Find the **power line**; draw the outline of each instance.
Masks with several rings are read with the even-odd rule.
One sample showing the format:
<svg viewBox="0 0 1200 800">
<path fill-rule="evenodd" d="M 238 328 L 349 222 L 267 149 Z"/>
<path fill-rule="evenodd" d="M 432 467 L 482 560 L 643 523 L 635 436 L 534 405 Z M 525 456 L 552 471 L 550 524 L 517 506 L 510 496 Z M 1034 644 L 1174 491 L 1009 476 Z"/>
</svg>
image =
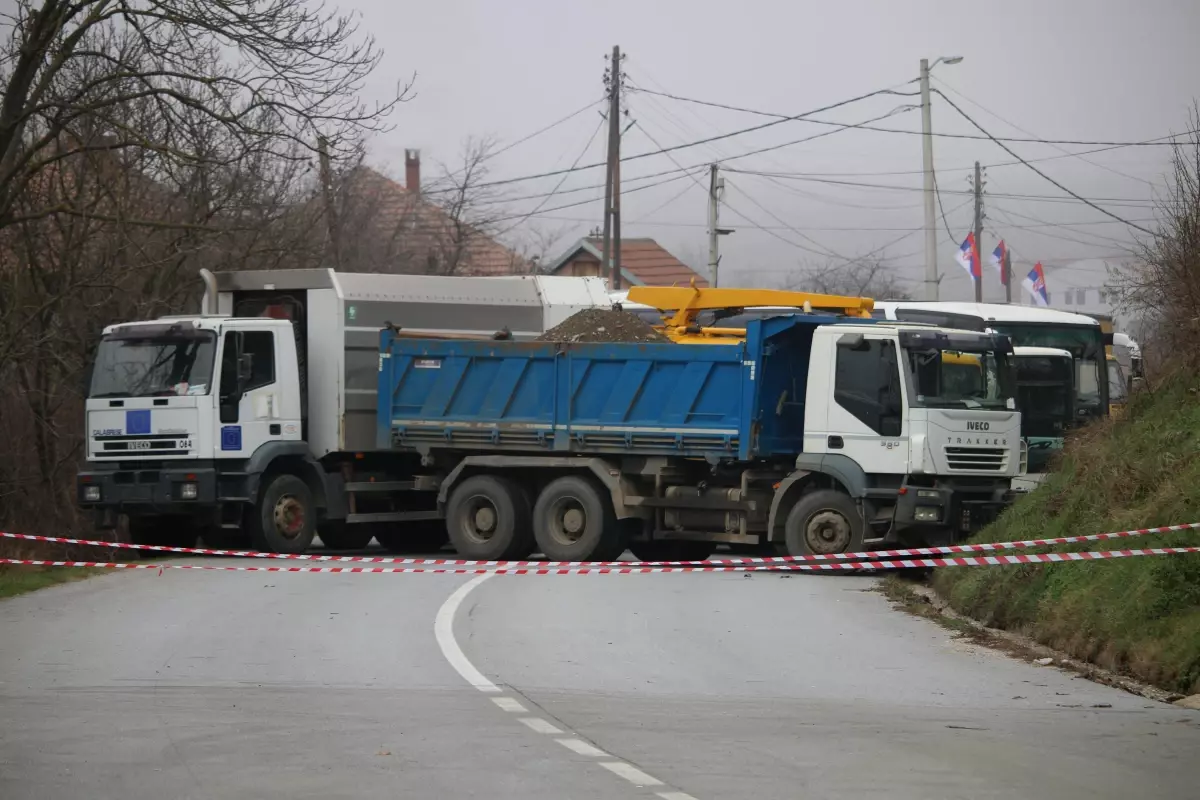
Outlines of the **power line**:
<svg viewBox="0 0 1200 800">
<path fill-rule="evenodd" d="M 1035 137 L 1039 141 L 1046 143 L 1068 156 L 1078 158 L 1083 162 L 1128 179 L 1138 181 L 1147 185 L 1154 186 L 1153 182 L 1134 176 L 1100 163 L 1084 158 L 1084 154 L 1071 153 L 1060 146 L 1046 141 L 1046 140 L 1008 120 L 969 97 L 944 80 L 934 77 L 938 84 L 948 89 L 966 102 L 971 104 L 1003 123 L 1031 137 Z"/>
<path fill-rule="evenodd" d="M 981 127 L 982 136 L 970 134 L 941 133 L 935 132 L 933 136 L 948 138 L 1050 144 L 1063 144 L 1085 146 L 1128 147 L 1155 146 L 1173 146 L 1174 142 L 1157 142 L 1153 141 L 1131 142 L 1072 140 L 1049 140 L 1037 138 L 1028 138 L 1006 137 L 1000 140 L 988 134 Z M 786 117 L 780 114 L 696 99 L 664 92 L 659 92 L 639 87 L 636 91 L 665 97 L 679 101 L 767 117 L 789 119 L 798 119 L 798 117 Z M 860 126 L 864 130 L 920 136 L 925 135 L 920 131 Z M 804 119 L 805 122 L 843 127 L 846 123 L 822 120 Z M 908 93 L 885 90 L 874 94 L 889 94 L 901 96 L 916 96 L 916 93 Z M 1200 131 L 1187 131 L 1184 135 Z M 939 92 L 943 99 L 948 99 Z M 1015 158 L 1021 158 L 1013 154 Z"/>
<path fill-rule="evenodd" d="M 1153 231 L 1138 224 L 1124 219 L 1069 189 L 1040 170 L 1032 165 L 1025 162 L 1028 168 L 1061 190 L 1092 208 L 1137 230 L 1153 236 Z M 934 90 L 956 111 L 990 139 L 1016 159 L 1024 161 L 1019 155 L 1004 143 L 994 137 L 982 126 L 939 90 Z"/>
<path fill-rule="evenodd" d="M 1123 245 L 1132 245 L 1130 241 L 1095 233 L 1081 232 L 1075 231 L 1060 223 L 1042 223 L 1040 219 L 1013 211 L 996 202 L 992 207 L 999 213 L 1004 215 L 1011 224 L 1010 214 L 1018 218 L 1037 223 L 1042 227 L 1059 228 L 1074 233 L 1078 233 L 1108 242 Z M 1096 242 L 1088 242 L 1038 230 L 1032 227 L 1026 227 L 1031 233 L 1048 237 L 1062 239 L 1095 247 Z"/>
<path fill-rule="evenodd" d="M 525 222 L 543 208 L 558 191 L 569 177 L 569 173 L 562 175 L 555 187 L 541 201 L 536 207 L 521 219 L 515 222 L 496 235 L 497 238 L 504 235 Z M 605 124 L 605 120 L 602 116 L 582 149 L 571 166 L 575 168 L 587 153 L 599 132 Z"/>
<path fill-rule="evenodd" d="M 515 214 L 488 220 L 493 224 L 531 216 L 543 216 L 558 211 L 603 201 L 603 196 L 598 196 L 547 209 L 535 214 Z M 678 174 L 673 177 L 630 189 L 623 189 L 624 195 L 672 183 L 691 175 Z"/>
<path fill-rule="evenodd" d="M 542 128 L 519 139 L 492 153 L 488 154 L 488 160 L 492 159 L 520 145 L 569 121 L 597 105 L 601 101 L 593 100 L 583 107 L 560 119 Z"/>
<path fill-rule="evenodd" d="M 797 175 L 740 169 L 735 167 L 727 167 L 726 171 L 738 173 L 805 182 L 850 186 L 859 188 L 914 192 L 925 192 L 922 187 L 810 177 L 804 177 Z M 1075 196 L 1075 200 L 1058 196 L 1025 194 L 994 194 L 989 191 L 989 196 L 1038 201 L 1063 202 L 1079 202 L 1090 203 L 1087 199 Z M 1156 201 L 1131 198 L 1095 198 L 1099 201 L 1117 205 L 1124 205 L 1134 207 L 1154 207 Z M 970 190 L 941 190 L 951 194 L 970 194 Z M 1119 217 L 1118 221 L 1125 222 Z"/>
<path fill-rule="evenodd" d="M 881 89 L 788 117 L 780 117 L 769 122 L 653 151 L 624 156 L 619 160 L 623 163 L 699 146 L 766 129 L 787 122 L 801 120 L 811 115 L 848 105 L 872 97 L 895 92 L 889 89 Z M 555 177 L 566 173 L 591 169 L 604 166 L 606 162 L 598 162 L 567 169 L 553 170 L 535 174 L 481 183 L 476 188 L 486 188 L 551 177 Z M 432 190 L 425 194 L 445 193 L 454 189 Z"/>
</svg>

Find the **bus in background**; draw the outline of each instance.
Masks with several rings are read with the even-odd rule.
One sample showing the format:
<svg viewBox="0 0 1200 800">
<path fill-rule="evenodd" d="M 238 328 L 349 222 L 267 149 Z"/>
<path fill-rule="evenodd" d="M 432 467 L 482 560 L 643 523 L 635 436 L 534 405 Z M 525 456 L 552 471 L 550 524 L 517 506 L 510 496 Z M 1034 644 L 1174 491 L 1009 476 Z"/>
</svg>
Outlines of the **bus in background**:
<svg viewBox="0 0 1200 800">
<path fill-rule="evenodd" d="M 1062 349 L 1024 346 L 1014 348 L 1013 360 L 1016 370 L 1017 404 L 1022 414 L 1022 434 L 1027 444 L 1027 474 L 1014 482 L 1014 488 L 1032 489 L 1041 480 L 1053 455 L 1063 448 L 1065 433 L 1074 423 L 1074 360 L 1070 352 Z"/>
<path fill-rule="evenodd" d="M 874 313 L 877 317 L 900 321 L 929 323 L 940 326 L 969 330 L 992 330 L 1009 336 L 1015 347 L 1041 347 L 1067 350 L 1074 359 L 1075 425 L 1108 414 L 1109 396 L 1107 374 L 1105 337 L 1097 320 L 1085 315 L 1032 306 L 944 301 L 876 301 Z"/>
</svg>

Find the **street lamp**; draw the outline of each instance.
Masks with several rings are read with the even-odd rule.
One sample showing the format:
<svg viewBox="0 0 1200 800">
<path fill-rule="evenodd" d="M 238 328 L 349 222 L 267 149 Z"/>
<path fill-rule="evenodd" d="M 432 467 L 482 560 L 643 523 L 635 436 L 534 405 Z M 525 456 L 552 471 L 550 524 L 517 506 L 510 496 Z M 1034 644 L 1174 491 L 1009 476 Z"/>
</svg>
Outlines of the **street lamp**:
<svg viewBox="0 0 1200 800">
<path fill-rule="evenodd" d="M 952 65 L 963 61 L 963 56 L 938 57 L 931 66 L 927 58 L 920 61 L 920 88 L 922 115 L 924 192 L 925 242 L 925 300 L 938 301 L 937 235 L 933 162 L 931 107 L 929 76 L 931 69 L 941 63 Z"/>
</svg>

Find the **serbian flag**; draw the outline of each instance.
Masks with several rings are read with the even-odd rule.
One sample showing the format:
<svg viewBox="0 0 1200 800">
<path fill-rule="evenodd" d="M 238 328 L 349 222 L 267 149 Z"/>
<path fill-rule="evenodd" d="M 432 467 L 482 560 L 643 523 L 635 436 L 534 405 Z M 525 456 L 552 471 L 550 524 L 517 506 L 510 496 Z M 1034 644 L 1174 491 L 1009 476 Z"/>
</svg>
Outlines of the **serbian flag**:
<svg viewBox="0 0 1200 800">
<path fill-rule="evenodd" d="M 1039 261 L 1029 272 L 1021 284 L 1032 297 L 1036 305 L 1041 306 L 1048 306 L 1049 304 L 1045 277 L 1042 265 Z"/>
<path fill-rule="evenodd" d="M 1002 284 L 1007 284 L 1007 273 L 1005 269 L 1005 259 L 1007 255 L 1007 249 L 1004 241 L 1000 240 L 990 257 L 990 263 L 998 270 Z"/>
<path fill-rule="evenodd" d="M 978 281 L 981 277 L 981 272 L 979 254 L 977 250 L 974 233 L 972 232 L 967 234 L 956 256 L 956 260 L 968 273 L 974 281 Z"/>
</svg>

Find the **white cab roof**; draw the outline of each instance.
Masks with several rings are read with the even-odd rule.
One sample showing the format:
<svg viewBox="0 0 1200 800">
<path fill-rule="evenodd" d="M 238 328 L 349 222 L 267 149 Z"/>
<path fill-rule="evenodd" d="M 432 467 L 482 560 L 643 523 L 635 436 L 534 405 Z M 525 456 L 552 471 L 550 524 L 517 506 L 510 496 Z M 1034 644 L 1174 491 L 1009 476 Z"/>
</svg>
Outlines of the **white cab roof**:
<svg viewBox="0 0 1200 800">
<path fill-rule="evenodd" d="M 1017 346 L 1013 349 L 1015 355 L 1020 356 L 1064 357 L 1069 359 L 1073 358 L 1072 354 L 1066 350 L 1055 348 L 1032 346 Z"/>
<path fill-rule="evenodd" d="M 1005 322 L 1018 323 L 1022 322 L 1088 326 L 1099 327 L 1099 322 L 1093 318 L 1085 315 L 1041 307 L 1010 304 L 943 301 L 875 301 L 874 309 L 883 311 L 890 316 L 898 309 L 941 311 L 954 314 L 977 316 L 987 322 Z"/>
</svg>

